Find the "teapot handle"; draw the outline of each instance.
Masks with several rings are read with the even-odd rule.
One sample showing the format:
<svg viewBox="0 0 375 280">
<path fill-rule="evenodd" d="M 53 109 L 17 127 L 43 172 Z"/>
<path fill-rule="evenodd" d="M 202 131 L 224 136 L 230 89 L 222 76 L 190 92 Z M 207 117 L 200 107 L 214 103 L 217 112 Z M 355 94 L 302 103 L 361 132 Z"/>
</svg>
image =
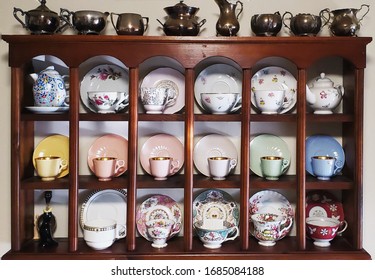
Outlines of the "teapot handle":
<svg viewBox="0 0 375 280">
<path fill-rule="evenodd" d="M 62 8 L 60 8 L 60 17 L 62 21 L 63 21 L 72 28 L 74 28 L 74 27 L 70 20 L 70 16 L 74 13 L 66 9 Z"/>
<path fill-rule="evenodd" d="M 238 0 L 236 3 L 236 5 L 240 4 L 240 9 L 237 15 L 236 16 L 237 20 L 238 19 L 240 15 L 243 11 L 243 3 L 242 2 Z"/>
<path fill-rule="evenodd" d="M 144 26 L 145 27 L 144 32 L 148 29 L 149 18 L 147 17 L 142 17 L 142 19 Z"/>
<path fill-rule="evenodd" d="M 331 13 L 329 9 L 328 8 L 324 8 L 326 9 L 321 10 L 319 14 L 320 17 L 324 20 L 324 24 L 321 26 L 323 27 L 329 23 L 331 18 Z M 327 14 L 328 14 L 328 18 L 324 15 Z"/>
<path fill-rule="evenodd" d="M 364 14 L 358 21 L 358 22 L 362 22 L 361 21 L 367 14 L 370 10 L 370 6 L 366 4 L 362 4 L 359 10 L 358 11 L 359 13 L 360 9 L 361 11 L 364 6 L 365 8 L 366 6 L 367 10 Z"/>
<path fill-rule="evenodd" d="M 23 27 L 24 28 L 28 29 L 28 28 L 24 22 L 18 17 L 17 13 L 20 12 L 23 17 L 26 13 L 26 11 L 25 13 L 22 9 L 18 8 L 15 8 L 14 6 L 14 9 L 13 14 L 17 21 L 20 22 Z"/>
<path fill-rule="evenodd" d="M 286 24 L 285 20 L 289 19 L 290 20 L 292 19 L 290 18 L 285 18 L 285 17 L 288 13 L 292 18 L 293 16 L 294 15 L 290 12 L 286 11 L 283 15 L 282 17 L 282 21 L 283 25 L 291 31 L 291 28 Z"/>
<path fill-rule="evenodd" d="M 113 26 L 117 33 L 118 32 L 118 28 L 117 30 L 116 26 L 114 22 L 115 22 L 113 15 L 114 17 L 114 15 L 118 17 L 119 15 L 119 14 L 112 12 L 111 11 L 110 16 L 111 22 Z"/>
</svg>

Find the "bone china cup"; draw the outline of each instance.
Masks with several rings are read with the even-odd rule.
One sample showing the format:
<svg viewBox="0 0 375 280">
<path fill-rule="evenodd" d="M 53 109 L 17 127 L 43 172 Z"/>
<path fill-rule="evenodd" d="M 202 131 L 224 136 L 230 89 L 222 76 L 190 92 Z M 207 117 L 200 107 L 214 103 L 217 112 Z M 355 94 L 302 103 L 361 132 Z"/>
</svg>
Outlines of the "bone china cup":
<svg viewBox="0 0 375 280">
<path fill-rule="evenodd" d="M 231 113 L 236 111 L 240 108 L 242 104 L 241 103 L 242 98 L 240 93 L 201 93 L 201 102 L 204 108 L 208 111 L 213 114 L 224 114 Z"/>
<path fill-rule="evenodd" d="M 129 103 L 129 94 L 124 92 L 97 91 L 88 91 L 87 94 L 89 101 L 95 108 L 97 112 L 102 114 L 109 113 L 115 113 L 125 108 Z"/>
<path fill-rule="evenodd" d="M 46 157 L 41 157 L 35 158 L 36 167 L 36 171 L 43 181 L 50 181 L 55 180 L 58 175 L 69 166 L 66 160 L 61 159 L 61 157 L 53 156 L 48 156 Z"/>
<path fill-rule="evenodd" d="M 340 169 L 340 167 L 337 163 L 336 158 L 328 156 L 315 156 L 311 158 L 312 162 L 311 162 L 314 175 L 320 180 L 330 180 L 331 177 L 337 174 Z"/>
<path fill-rule="evenodd" d="M 97 219 L 91 220 L 86 222 L 83 226 L 83 233 L 86 244 L 95 250 L 101 250 L 105 249 L 109 247 L 113 244 L 116 239 L 116 230 L 117 224 L 115 220 L 107 219 Z"/>
<path fill-rule="evenodd" d="M 284 157 L 270 156 L 263 156 L 265 157 L 261 157 L 261 170 L 264 177 L 268 180 L 278 180 L 281 175 L 285 172 L 289 165 L 289 161 L 283 158 Z"/>
<path fill-rule="evenodd" d="M 93 167 L 95 175 L 97 176 L 99 181 L 108 181 L 112 180 L 112 177 L 117 176 L 125 164 L 125 160 L 118 160 L 117 158 L 111 157 L 98 157 L 93 159 Z"/>
<path fill-rule="evenodd" d="M 261 114 L 278 114 L 280 110 L 283 106 L 285 95 L 285 90 L 264 90 L 254 89 L 253 91 L 257 108 L 263 113 Z"/>
<path fill-rule="evenodd" d="M 173 174 L 179 170 L 180 164 L 178 160 L 174 160 L 173 158 L 169 157 L 153 157 L 149 159 L 150 165 L 150 169 L 151 173 L 154 177 L 155 180 L 166 180 L 168 176 L 172 175 Z"/>
<path fill-rule="evenodd" d="M 292 225 L 291 218 L 284 216 L 271 213 L 259 213 L 251 215 L 251 219 L 254 228 L 252 233 L 254 237 L 258 240 L 259 245 L 266 246 L 274 246 L 278 240 L 282 238 L 285 234 L 285 232 L 289 230 Z"/>
<path fill-rule="evenodd" d="M 208 157 L 208 161 L 210 176 L 215 180 L 225 180 L 225 177 L 229 174 L 232 169 L 234 169 L 237 164 L 237 160 L 226 157 L 210 157 L 209 159 Z"/>
<path fill-rule="evenodd" d="M 146 222 L 147 235 L 151 238 L 153 242 L 151 246 L 155 248 L 163 248 L 167 246 L 166 242 L 170 235 L 171 235 L 173 227 L 175 223 L 173 220 L 163 219 L 154 219 Z"/>
<path fill-rule="evenodd" d="M 334 218 L 322 217 L 310 217 L 306 219 L 306 225 L 307 235 L 314 240 L 314 245 L 320 247 L 326 247 L 330 246 L 330 242 L 334 239 L 337 234 L 340 234 L 346 230 L 347 226 L 346 220 L 344 223 L 344 227 L 339 232 L 340 221 Z"/>
<path fill-rule="evenodd" d="M 162 114 L 165 108 L 174 104 L 176 100 L 177 96 L 176 92 L 168 88 L 145 87 L 142 87 L 140 95 L 141 101 L 145 109 L 147 114 Z"/>
<path fill-rule="evenodd" d="M 236 226 L 232 226 L 225 222 L 223 223 L 221 228 L 214 229 L 208 228 L 203 227 L 202 221 L 194 223 L 194 227 L 195 231 L 199 238 L 203 243 L 204 247 L 211 249 L 216 249 L 221 247 L 223 242 L 236 239 L 239 234 L 239 228 Z"/>
</svg>

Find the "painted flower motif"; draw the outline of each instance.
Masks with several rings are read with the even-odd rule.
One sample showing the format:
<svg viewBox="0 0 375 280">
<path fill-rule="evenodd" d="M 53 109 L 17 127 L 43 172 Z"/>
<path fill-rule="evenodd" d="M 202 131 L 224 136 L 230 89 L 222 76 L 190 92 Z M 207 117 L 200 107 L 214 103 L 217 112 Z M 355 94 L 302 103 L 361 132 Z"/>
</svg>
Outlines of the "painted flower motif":
<svg viewBox="0 0 375 280">
<path fill-rule="evenodd" d="M 326 92 L 325 91 L 321 91 L 323 92 L 320 92 L 320 98 L 322 99 L 326 99 L 328 96 Z"/>
<path fill-rule="evenodd" d="M 268 96 L 272 98 L 273 97 L 275 97 L 275 94 L 273 92 L 269 92 L 268 95 Z"/>
<path fill-rule="evenodd" d="M 338 208 L 336 204 L 331 204 L 329 207 L 332 212 L 337 212 L 338 210 Z"/>
<path fill-rule="evenodd" d="M 286 71 L 285 70 L 281 70 L 280 72 L 281 76 L 285 76 L 286 75 Z"/>
<path fill-rule="evenodd" d="M 206 97 L 205 99 L 204 97 L 205 102 L 210 104 L 211 102 L 211 101 L 210 97 Z"/>
<path fill-rule="evenodd" d="M 121 78 L 122 74 L 121 72 L 116 72 L 113 67 L 109 67 L 107 68 L 98 68 L 97 73 L 98 74 L 95 74 L 91 75 L 91 80 L 95 78 L 99 79 L 104 81 L 108 79 L 112 80 L 116 80 L 120 78 Z"/>
<path fill-rule="evenodd" d="M 259 79 L 258 82 L 261 86 L 264 82 L 264 79 Z"/>
<path fill-rule="evenodd" d="M 324 236 L 328 235 L 329 232 L 328 229 L 324 228 L 322 230 L 321 228 L 320 234 Z"/>
<path fill-rule="evenodd" d="M 278 78 L 275 74 L 273 78 L 272 77 L 272 82 L 277 83 L 278 82 Z"/>
</svg>

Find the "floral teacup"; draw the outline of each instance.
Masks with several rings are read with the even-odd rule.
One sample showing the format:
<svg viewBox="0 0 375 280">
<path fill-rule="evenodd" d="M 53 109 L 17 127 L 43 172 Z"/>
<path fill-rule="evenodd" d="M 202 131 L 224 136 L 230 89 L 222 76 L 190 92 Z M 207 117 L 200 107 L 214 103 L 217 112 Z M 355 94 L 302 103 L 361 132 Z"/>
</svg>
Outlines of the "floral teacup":
<svg viewBox="0 0 375 280">
<path fill-rule="evenodd" d="M 150 245 L 155 248 L 163 248 L 167 246 L 167 245 L 166 241 L 171 234 L 172 232 L 173 227 L 175 223 L 173 220 L 163 219 L 153 219 L 155 220 L 150 220 L 146 222 L 147 235 L 154 242 Z"/>
</svg>

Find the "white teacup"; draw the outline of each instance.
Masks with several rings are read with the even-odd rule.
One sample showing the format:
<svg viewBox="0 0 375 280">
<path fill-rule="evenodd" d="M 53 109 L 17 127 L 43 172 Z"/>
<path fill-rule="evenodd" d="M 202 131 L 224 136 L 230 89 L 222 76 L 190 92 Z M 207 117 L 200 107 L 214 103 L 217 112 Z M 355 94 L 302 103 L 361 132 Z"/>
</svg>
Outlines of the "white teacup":
<svg viewBox="0 0 375 280">
<path fill-rule="evenodd" d="M 44 156 L 46 157 L 41 157 L 35 158 L 36 170 L 42 181 L 51 181 L 56 179 L 61 172 L 68 168 L 68 164 L 66 160 L 64 160 L 60 157 L 56 156 Z"/>
<path fill-rule="evenodd" d="M 151 246 L 155 248 L 163 248 L 167 246 L 166 240 L 169 238 L 171 234 L 175 223 L 173 220 L 163 219 L 153 219 L 155 220 L 150 220 L 146 222 L 147 235 L 151 238 L 153 242 Z"/>
<path fill-rule="evenodd" d="M 83 234 L 86 244 L 95 250 L 102 250 L 107 248 L 111 246 L 115 242 L 116 238 L 116 229 L 117 225 L 115 220 L 107 219 L 96 219 L 85 222 L 83 226 Z"/>
<path fill-rule="evenodd" d="M 251 216 L 251 220 L 253 224 L 253 229 L 252 234 L 258 241 L 259 245 L 266 246 L 274 246 L 278 240 L 284 237 L 291 227 L 293 223 L 292 222 L 292 218 L 284 216 L 271 213 L 258 213 Z"/>
<path fill-rule="evenodd" d="M 281 109 L 283 108 L 285 96 L 285 90 L 273 90 L 253 89 L 254 97 L 256 105 L 256 106 L 262 113 L 263 114 L 278 114 Z"/>
<path fill-rule="evenodd" d="M 205 109 L 213 114 L 225 114 L 234 112 L 238 110 L 242 106 L 241 101 L 242 100 L 241 93 L 201 93 L 201 103 Z"/>
<path fill-rule="evenodd" d="M 224 157 L 212 157 L 208 158 L 208 163 L 210 176 L 215 180 L 225 180 L 226 176 L 230 173 L 230 171 L 234 169 L 237 164 L 237 160 L 232 158 Z"/>
<path fill-rule="evenodd" d="M 118 160 L 117 158 L 113 157 L 98 157 L 93 159 L 93 170 L 99 181 L 108 181 L 112 180 L 112 178 L 118 175 L 121 170 L 121 168 L 124 168 L 125 164 L 125 160 Z"/>
<path fill-rule="evenodd" d="M 129 102 L 129 94 L 125 92 L 121 92 L 99 91 L 88 91 L 87 94 L 90 103 L 94 106 L 98 113 L 103 113 L 101 114 L 110 113 L 115 113 L 123 109 L 128 106 Z"/>
<path fill-rule="evenodd" d="M 193 227 L 194 227 L 195 231 L 199 238 L 203 243 L 204 247 L 212 249 L 216 249 L 221 247 L 223 242 L 230 241 L 228 240 L 233 240 L 238 237 L 239 233 L 239 227 L 231 225 L 227 222 L 223 223 L 221 228 L 214 229 L 208 228 L 203 228 L 203 221 L 198 222 L 194 223 Z"/>
<path fill-rule="evenodd" d="M 328 156 L 314 156 L 310 159 L 312 160 L 311 164 L 312 166 L 313 174 L 320 180 L 328 180 L 339 172 L 341 168 L 334 157 Z"/>
<path fill-rule="evenodd" d="M 261 170 L 264 177 L 268 180 L 278 180 L 281 175 L 282 175 L 289 166 L 289 162 L 288 160 L 283 158 L 284 157 L 272 156 L 263 156 L 265 157 L 261 157 Z"/>
<path fill-rule="evenodd" d="M 180 162 L 177 160 L 170 157 L 153 157 L 149 159 L 150 165 L 150 169 L 151 173 L 155 180 L 166 180 L 168 176 L 172 175 L 173 174 L 178 171 L 180 166 Z"/>
<path fill-rule="evenodd" d="M 162 114 L 166 107 L 173 105 L 176 101 L 177 95 L 175 91 L 169 88 L 144 87 L 141 88 L 140 98 L 143 105 L 145 109 L 147 114 Z"/>
</svg>

